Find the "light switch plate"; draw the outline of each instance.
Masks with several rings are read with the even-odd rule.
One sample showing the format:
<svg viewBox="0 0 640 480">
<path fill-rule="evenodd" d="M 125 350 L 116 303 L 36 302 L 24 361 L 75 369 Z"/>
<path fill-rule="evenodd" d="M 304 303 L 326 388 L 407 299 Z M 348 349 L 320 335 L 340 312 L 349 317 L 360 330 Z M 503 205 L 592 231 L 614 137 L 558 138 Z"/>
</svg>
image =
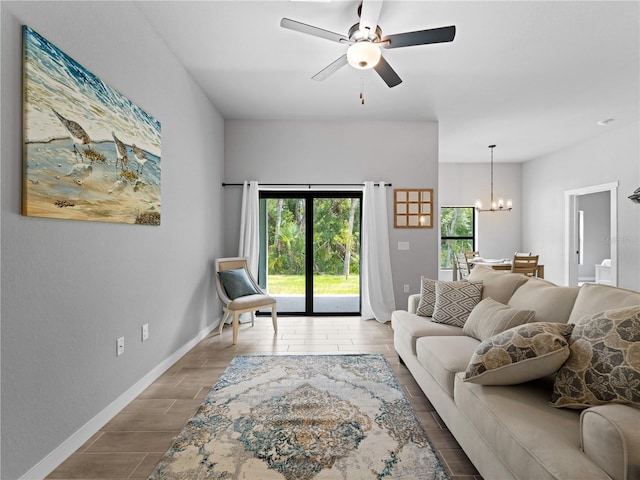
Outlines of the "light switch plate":
<svg viewBox="0 0 640 480">
<path fill-rule="evenodd" d="M 124 337 L 121 337 L 117 339 L 117 356 L 119 356 L 123 354 L 124 352 Z"/>
</svg>

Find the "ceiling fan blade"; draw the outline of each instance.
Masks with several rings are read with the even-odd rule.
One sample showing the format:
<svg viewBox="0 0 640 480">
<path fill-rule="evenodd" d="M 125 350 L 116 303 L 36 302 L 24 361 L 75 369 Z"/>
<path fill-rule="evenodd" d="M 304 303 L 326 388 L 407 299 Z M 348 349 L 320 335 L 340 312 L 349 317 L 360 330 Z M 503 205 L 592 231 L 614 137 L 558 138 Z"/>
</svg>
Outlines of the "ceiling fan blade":
<svg viewBox="0 0 640 480">
<path fill-rule="evenodd" d="M 313 80 L 320 81 L 324 80 L 348 63 L 347 59 L 347 55 L 345 54 L 333 62 L 322 70 L 312 77 Z"/>
<path fill-rule="evenodd" d="M 383 1 L 381 0 L 363 0 L 360 13 L 359 29 L 367 39 L 370 37 L 370 32 L 375 33 L 378 23 Z"/>
<path fill-rule="evenodd" d="M 329 31 L 293 20 L 286 18 L 282 18 L 280 25 L 281 27 L 329 40 L 340 43 L 350 43 L 349 38 L 343 35 Z"/>
<path fill-rule="evenodd" d="M 384 57 L 381 57 L 378 63 L 374 68 L 375 70 L 380 76 L 388 86 L 390 88 L 391 88 L 403 82 L 397 74 L 385 59 Z"/>
<path fill-rule="evenodd" d="M 455 26 L 449 26 L 447 27 L 443 27 L 412 32 L 401 33 L 387 36 L 382 39 L 383 45 L 386 48 L 396 48 L 410 46 L 436 43 L 451 42 L 455 38 L 456 28 Z"/>
</svg>

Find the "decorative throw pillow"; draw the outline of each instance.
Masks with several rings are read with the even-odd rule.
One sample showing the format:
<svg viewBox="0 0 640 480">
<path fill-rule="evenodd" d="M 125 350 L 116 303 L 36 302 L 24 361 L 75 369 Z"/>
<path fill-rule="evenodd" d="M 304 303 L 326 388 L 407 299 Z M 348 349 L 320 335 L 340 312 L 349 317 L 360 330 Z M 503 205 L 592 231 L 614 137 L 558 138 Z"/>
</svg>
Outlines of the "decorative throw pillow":
<svg viewBox="0 0 640 480">
<path fill-rule="evenodd" d="M 438 282 L 435 280 L 427 279 L 423 279 L 421 289 L 421 295 L 419 303 L 416 312 L 417 315 L 427 317 L 431 317 L 433 314 L 435 303 L 435 284 Z"/>
<path fill-rule="evenodd" d="M 489 266 L 479 264 L 474 266 L 466 280 L 473 281 L 483 281 L 483 286 L 482 299 L 489 297 L 501 303 L 506 304 L 512 296 L 516 290 L 526 283 L 529 278 L 521 274 L 516 274 L 504 271 L 497 271 Z"/>
<path fill-rule="evenodd" d="M 463 328 L 463 332 L 467 335 L 482 341 L 511 328 L 533 321 L 536 313 L 532 310 L 517 310 L 498 302 L 491 298 L 485 298 L 472 310 Z"/>
<path fill-rule="evenodd" d="M 464 381 L 485 385 L 512 385 L 526 382 L 552 374 L 560 368 L 569 356 L 569 343 L 568 339 L 573 329 L 573 325 L 547 322 L 534 322 L 515 327 L 498 334 L 482 342 L 477 348 L 465 372 Z"/>
<path fill-rule="evenodd" d="M 224 288 L 229 298 L 233 300 L 236 298 L 259 293 L 255 289 L 248 277 L 244 268 L 232 269 L 219 272 L 220 278 Z"/>
<path fill-rule="evenodd" d="M 446 282 L 438 281 L 435 286 L 436 298 L 432 320 L 437 323 L 443 323 L 460 327 L 463 327 L 470 313 L 480 300 L 482 292 L 482 282 L 464 281 Z"/>
<path fill-rule="evenodd" d="M 555 407 L 584 408 L 611 403 L 633 404 L 640 407 L 640 306 L 636 306 L 606 311 L 586 316 L 577 321 L 570 339 L 570 356 L 556 376 L 551 403 Z"/>
</svg>

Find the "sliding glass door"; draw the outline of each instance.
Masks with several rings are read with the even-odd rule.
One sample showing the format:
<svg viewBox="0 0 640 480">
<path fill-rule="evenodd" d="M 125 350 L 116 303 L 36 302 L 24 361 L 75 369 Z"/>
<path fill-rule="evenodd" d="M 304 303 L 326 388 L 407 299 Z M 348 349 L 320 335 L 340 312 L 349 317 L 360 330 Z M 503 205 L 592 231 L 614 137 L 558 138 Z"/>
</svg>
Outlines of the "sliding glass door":
<svg viewBox="0 0 640 480">
<path fill-rule="evenodd" d="M 277 300 L 279 313 L 312 315 L 323 314 L 360 314 L 360 244 L 361 192 L 328 192 L 322 191 L 286 192 L 264 191 L 260 193 L 261 227 L 260 281 Z"/>
</svg>

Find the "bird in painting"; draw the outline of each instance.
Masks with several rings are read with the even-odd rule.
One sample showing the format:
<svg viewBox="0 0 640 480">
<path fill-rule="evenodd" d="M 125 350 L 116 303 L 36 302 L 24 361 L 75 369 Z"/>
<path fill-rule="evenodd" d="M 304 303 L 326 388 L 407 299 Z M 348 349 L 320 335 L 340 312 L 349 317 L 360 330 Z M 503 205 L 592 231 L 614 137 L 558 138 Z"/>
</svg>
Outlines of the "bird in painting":
<svg viewBox="0 0 640 480">
<path fill-rule="evenodd" d="M 76 157 L 76 163 L 80 155 L 80 160 L 83 164 L 83 153 L 78 149 L 76 145 L 86 145 L 90 143 L 90 138 L 86 131 L 76 122 L 68 119 L 59 114 L 58 112 L 53 109 L 51 109 L 68 132 L 73 142 L 73 150 Z"/>
<path fill-rule="evenodd" d="M 147 161 L 148 160 L 144 151 L 139 147 L 132 143 L 132 147 L 136 161 L 137 162 L 139 166 L 138 170 L 138 174 L 141 175 L 144 165 Z"/>
<path fill-rule="evenodd" d="M 116 153 L 117 157 L 116 164 L 116 169 L 119 161 L 120 161 L 123 168 L 128 165 L 128 156 L 126 146 L 122 141 L 118 139 L 112 130 L 112 135 L 114 142 L 116 146 Z"/>
</svg>

